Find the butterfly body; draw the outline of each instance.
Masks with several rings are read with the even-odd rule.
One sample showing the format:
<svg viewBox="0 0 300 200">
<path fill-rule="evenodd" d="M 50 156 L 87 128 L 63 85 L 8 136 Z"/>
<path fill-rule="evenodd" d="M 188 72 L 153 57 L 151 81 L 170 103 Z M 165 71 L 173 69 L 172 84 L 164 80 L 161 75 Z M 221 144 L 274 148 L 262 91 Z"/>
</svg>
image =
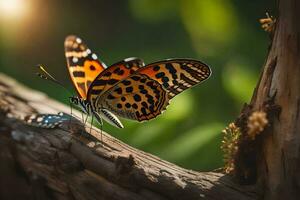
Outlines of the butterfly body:
<svg viewBox="0 0 300 200">
<path fill-rule="evenodd" d="M 74 96 L 69 98 L 70 103 L 71 103 L 77 107 L 84 113 L 88 115 L 92 114 L 92 108 L 89 102 L 88 101 L 76 96 Z"/>
<path fill-rule="evenodd" d="M 118 128 L 124 128 L 123 124 L 120 121 L 117 116 L 116 116 L 108 110 L 106 109 L 101 109 L 103 108 L 96 109 L 92 108 L 91 104 L 86 100 L 84 100 L 78 97 L 70 97 L 70 102 L 75 105 L 82 111 L 86 114 L 89 115 L 93 115 L 101 125 L 102 123 L 102 118 L 110 124 Z"/>
<path fill-rule="evenodd" d="M 143 121 L 153 119 L 164 111 L 172 98 L 187 89 L 209 78 L 211 71 L 209 67 L 204 63 L 200 61 L 189 59 L 169 59 L 145 65 L 141 59 L 135 58 L 129 58 L 108 67 L 102 62 L 97 59 L 98 57 L 83 43 L 81 39 L 75 36 L 70 36 L 66 38 L 65 45 L 67 64 L 71 79 L 76 89 L 79 96 L 71 99 L 71 102 L 79 106 L 81 110 L 87 114 L 95 116 L 98 121 L 102 124 L 102 119 L 117 127 L 122 128 L 123 126 L 117 116 L 138 121 Z"/>
</svg>

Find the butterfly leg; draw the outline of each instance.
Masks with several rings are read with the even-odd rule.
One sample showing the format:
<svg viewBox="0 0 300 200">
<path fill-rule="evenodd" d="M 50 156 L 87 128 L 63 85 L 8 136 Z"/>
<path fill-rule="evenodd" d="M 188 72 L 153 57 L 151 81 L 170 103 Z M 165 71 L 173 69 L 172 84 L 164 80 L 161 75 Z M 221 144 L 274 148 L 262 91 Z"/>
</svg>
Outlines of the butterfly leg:
<svg viewBox="0 0 300 200">
<path fill-rule="evenodd" d="M 88 123 L 87 122 L 87 118 L 88 120 L 89 115 L 86 115 L 86 117 L 84 121 L 84 124 Z"/>
<path fill-rule="evenodd" d="M 96 112 L 93 112 L 93 114 L 95 117 L 97 121 L 100 125 L 100 132 L 101 130 L 100 135 L 100 139 L 103 146 L 103 139 L 102 141 L 103 132 L 102 134 L 103 128 L 103 120 L 101 116 Z"/>
</svg>

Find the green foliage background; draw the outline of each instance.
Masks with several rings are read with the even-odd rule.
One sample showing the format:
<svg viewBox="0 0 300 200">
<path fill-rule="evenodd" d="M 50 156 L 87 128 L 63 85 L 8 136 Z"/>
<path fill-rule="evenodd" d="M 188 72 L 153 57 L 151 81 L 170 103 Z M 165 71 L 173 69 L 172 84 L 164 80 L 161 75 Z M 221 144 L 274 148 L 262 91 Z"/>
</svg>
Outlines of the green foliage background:
<svg viewBox="0 0 300 200">
<path fill-rule="evenodd" d="M 222 166 L 222 154 L 220 150 L 221 130 L 237 116 L 244 102 L 249 101 L 257 80 L 266 55 L 269 41 L 268 35 L 261 30 L 258 19 L 264 17 L 266 12 L 274 9 L 275 1 L 221 0 L 122 0 L 106 1 L 102 0 L 84 1 L 66 0 L 62 1 L 56 0 L 47 1 L 29 0 L 30 8 L 26 16 L 18 19 L 0 18 L 0 67 L 1 71 L 10 75 L 29 86 L 42 91 L 60 101 L 67 103 L 68 95 L 64 90 L 40 79 L 35 76 L 35 64 L 42 63 L 62 82 L 72 88 L 65 65 L 63 42 L 65 37 L 70 34 L 75 34 L 84 39 L 91 49 L 95 51 L 102 60 L 109 65 L 125 58 L 134 56 L 142 58 L 148 63 L 168 58 L 183 57 L 198 59 L 203 61 L 211 66 L 213 73 L 209 80 L 181 94 L 173 99 L 167 111 L 155 119 L 144 123 L 140 123 L 123 120 L 125 127 L 122 131 L 105 124 L 103 129 L 125 142 L 187 168 L 205 171 L 217 168 Z"/>
</svg>

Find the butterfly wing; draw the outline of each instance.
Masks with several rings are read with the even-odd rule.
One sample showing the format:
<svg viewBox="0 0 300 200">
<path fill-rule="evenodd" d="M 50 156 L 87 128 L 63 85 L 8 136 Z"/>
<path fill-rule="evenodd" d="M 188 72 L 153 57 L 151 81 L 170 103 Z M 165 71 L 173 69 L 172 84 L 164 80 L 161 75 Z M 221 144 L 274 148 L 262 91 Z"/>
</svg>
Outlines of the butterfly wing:
<svg viewBox="0 0 300 200">
<path fill-rule="evenodd" d="M 167 90 L 170 99 L 187 89 L 209 78 L 211 71 L 208 65 L 200 61 L 188 59 L 168 59 L 170 60 L 161 61 L 150 64 L 145 67 L 138 70 L 138 73 L 146 75 L 150 78 L 159 82 Z"/>
<path fill-rule="evenodd" d="M 117 83 L 132 74 L 139 69 L 144 66 L 144 61 L 138 58 L 132 57 L 131 58 L 127 58 L 122 61 L 119 62 L 112 65 L 98 75 L 92 83 L 88 91 L 87 99 L 91 102 L 95 101 L 102 93 L 108 90 Z"/>
<path fill-rule="evenodd" d="M 152 119 L 161 113 L 168 104 L 168 97 L 167 92 L 160 83 L 142 74 L 133 74 L 112 87 L 103 94 L 92 103 L 96 110 L 107 109 L 113 113 L 119 116 L 126 118 L 140 121 Z"/>
<path fill-rule="evenodd" d="M 75 87 L 78 94 L 81 98 L 86 99 L 87 97 L 87 92 L 90 85 L 94 80 L 107 66 L 103 62 L 99 61 L 97 55 L 91 51 L 83 41 L 77 36 L 71 35 L 66 38 L 64 43 L 65 49 L 65 54 L 67 61 L 67 66 L 72 82 Z"/>
<path fill-rule="evenodd" d="M 104 108 L 110 110 L 115 114 L 125 118 L 141 121 L 148 120 L 154 118 L 167 108 L 167 106 L 170 99 L 181 92 L 205 80 L 210 76 L 211 72 L 210 68 L 205 64 L 199 61 L 187 59 L 172 59 L 170 60 L 162 61 L 150 64 L 138 70 L 133 74 L 119 82 L 103 93 L 100 97 L 93 99 L 92 103 L 96 109 Z"/>
</svg>

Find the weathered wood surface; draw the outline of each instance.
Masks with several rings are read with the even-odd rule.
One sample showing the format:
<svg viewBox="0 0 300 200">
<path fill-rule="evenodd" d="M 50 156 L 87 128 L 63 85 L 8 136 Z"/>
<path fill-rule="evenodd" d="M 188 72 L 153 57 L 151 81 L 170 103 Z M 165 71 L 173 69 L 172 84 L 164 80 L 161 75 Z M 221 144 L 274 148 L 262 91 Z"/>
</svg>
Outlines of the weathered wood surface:
<svg viewBox="0 0 300 200">
<path fill-rule="evenodd" d="M 279 200 L 284 199 L 300 199 L 300 21 L 300 1 L 294 0 L 279 0 L 278 5 L 279 9 L 275 31 L 272 35 L 273 39 L 265 65 L 250 104 L 245 107 L 238 121 L 244 132 L 247 117 L 254 111 L 263 111 L 267 113 L 269 124 L 267 128 L 257 137 L 255 141 L 247 142 L 240 146 L 241 154 L 237 163 L 241 164 L 236 175 L 246 182 L 255 182 L 260 185 L 261 190 L 265 199 Z"/>
<path fill-rule="evenodd" d="M 176 199 L 256 199 L 257 195 L 253 186 L 240 186 L 234 183 L 229 176 L 212 172 L 198 172 L 182 168 L 159 158 L 129 146 L 103 132 L 102 144 L 96 143 L 95 139 L 85 134 L 81 122 L 73 120 L 71 124 L 67 123 L 61 128 L 49 130 L 28 126 L 23 123 L 21 119 L 26 115 L 32 113 L 55 113 L 59 111 L 70 112 L 69 107 L 50 99 L 46 95 L 23 86 L 1 73 L 0 78 L 0 199 L 110 199 L 122 200 L 127 199 L 149 199 L 153 200 Z M 100 131 L 95 128 L 91 133 L 95 138 L 100 138 Z M 85 131 L 89 132 L 88 126 Z"/>
<path fill-rule="evenodd" d="M 265 195 L 266 199 L 300 199 L 300 103 L 300 2 L 296 0 L 281 0 L 279 3 L 279 19 L 270 52 L 269 53 L 265 68 L 261 78 L 260 84 L 252 100 L 251 105 L 254 109 L 262 108 L 264 103 L 271 98 L 278 111 L 270 115 L 270 120 L 273 122 L 265 134 L 262 144 L 262 154 L 259 159 L 258 168 L 258 175 L 259 179 L 265 186 Z"/>
</svg>

